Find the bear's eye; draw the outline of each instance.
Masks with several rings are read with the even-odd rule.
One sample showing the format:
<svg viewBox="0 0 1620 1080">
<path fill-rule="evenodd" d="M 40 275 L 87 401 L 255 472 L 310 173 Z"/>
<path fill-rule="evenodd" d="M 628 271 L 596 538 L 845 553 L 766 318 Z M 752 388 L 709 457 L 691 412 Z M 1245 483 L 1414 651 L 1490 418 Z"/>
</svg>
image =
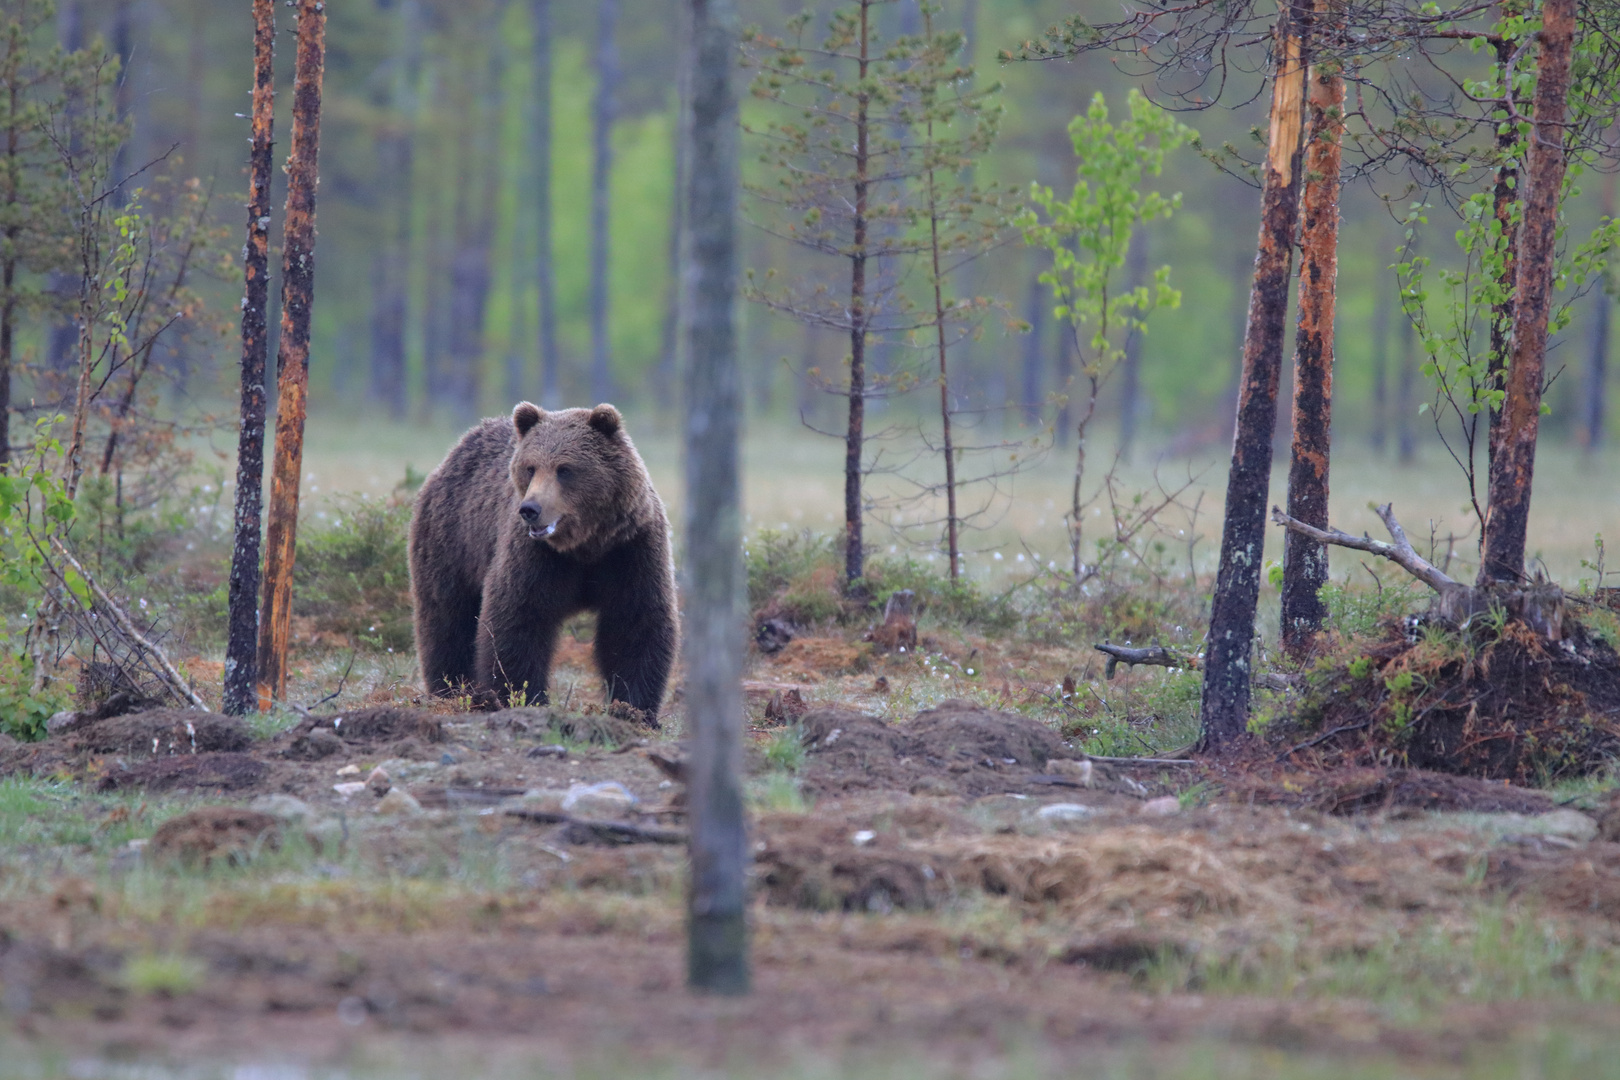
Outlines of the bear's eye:
<svg viewBox="0 0 1620 1080">
<path fill-rule="evenodd" d="M 559 482 L 567 482 L 573 478 L 574 474 L 574 469 L 570 466 L 565 464 L 557 466 L 556 473 L 556 477 Z"/>
</svg>

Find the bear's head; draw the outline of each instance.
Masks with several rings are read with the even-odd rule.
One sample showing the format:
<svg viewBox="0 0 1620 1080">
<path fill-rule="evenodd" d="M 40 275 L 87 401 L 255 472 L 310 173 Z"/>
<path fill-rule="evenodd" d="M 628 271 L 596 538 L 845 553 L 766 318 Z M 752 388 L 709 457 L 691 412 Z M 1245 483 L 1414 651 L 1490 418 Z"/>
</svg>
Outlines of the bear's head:
<svg viewBox="0 0 1620 1080">
<path fill-rule="evenodd" d="M 647 489 L 645 468 L 623 428 L 621 415 L 613 405 L 547 411 L 525 401 L 516 406 L 511 417 L 517 438 L 509 470 L 517 496 L 515 509 L 530 537 L 562 552 L 581 551 L 611 543 L 638 519 Z"/>
</svg>

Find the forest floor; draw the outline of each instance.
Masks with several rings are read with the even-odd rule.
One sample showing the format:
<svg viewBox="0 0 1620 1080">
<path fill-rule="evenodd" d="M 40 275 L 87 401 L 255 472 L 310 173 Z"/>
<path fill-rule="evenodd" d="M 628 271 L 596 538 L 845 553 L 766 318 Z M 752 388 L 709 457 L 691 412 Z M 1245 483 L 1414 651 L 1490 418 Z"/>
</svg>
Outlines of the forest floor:
<svg viewBox="0 0 1620 1080">
<path fill-rule="evenodd" d="M 753 994 L 739 1000 L 693 996 L 684 989 L 680 704 L 656 731 L 594 709 L 587 645 L 565 638 L 556 707 L 474 715 L 422 699 L 380 663 L 350 674 L 344 712 L 238 721 L 161 710 L 73 724 L 42 742 L 10 746 L 0 787 L 0 1076 L 355 1076 L 528 1075 L 1316 1077 L 1620 1077 L 1620 843 L 1611 842 L 1604 780 L 1545 791 L 1404 771 L 1417 797 L 1358 802 L 1339 815 L 1304 806 L 1301 777 L 1274 777 L 1269 798 L 1199 765 L 1081 763 L 1079 732 L 1033 718 L 1073 662 L 1066 649 L 926 627 L 920 649 L 882 653 L 856 627 L 806 636 L 750 661 L 748 779 L 754 845 Z M 311 647 L 297 659 L 294 690 L 308 702 L 334 687 L 347 658 Z"/>
</svg>

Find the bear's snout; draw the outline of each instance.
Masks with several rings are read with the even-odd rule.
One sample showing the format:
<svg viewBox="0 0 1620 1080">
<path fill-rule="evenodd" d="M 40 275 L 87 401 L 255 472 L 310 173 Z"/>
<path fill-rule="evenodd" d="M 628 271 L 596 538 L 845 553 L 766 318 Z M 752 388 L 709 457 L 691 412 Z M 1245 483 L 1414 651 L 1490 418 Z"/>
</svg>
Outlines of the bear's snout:
<svg viewBox="0 0 1620 1080">
<path fill-rule="evenodd" d="M 558 523 L 555 519 L 548 525 L 543 525 L 543 511 L 541 506 L 537 501 L 527 499 L 520 504 L 518 511 L 527 526 L 528 536 L 533 539 L 544 539 L 553 535 L 557 529 Z"/>
<path fill-rule="evenodd" d="M 541 507 L 533 501 L 524 501 L 519 508 L 519 515 L 530 525 L 537 525 L 541 516 Z"/>
</svg>

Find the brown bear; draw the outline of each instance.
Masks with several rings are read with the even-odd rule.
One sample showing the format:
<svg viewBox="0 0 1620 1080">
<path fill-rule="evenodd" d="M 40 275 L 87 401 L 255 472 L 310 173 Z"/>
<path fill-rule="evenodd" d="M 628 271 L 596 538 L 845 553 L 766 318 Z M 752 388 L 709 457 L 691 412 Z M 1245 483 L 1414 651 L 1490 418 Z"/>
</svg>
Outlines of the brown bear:
<svg viewBox="0 0 1620 1080">
<path fill-rule="evenodd" d="M 426 687 L 435 694 L 471 692 L 478 707 L 506 706 L 520 690 L 528 703 L 545 703 L 556 637 L 564 621 L 583 610 L 596 612 L 595 660 L 613 701 L 626 703 L 656 720 L 677 647 L 676 595 L 665 509 L 615 407 L 608 404 L 548 412 L 522 401 L 509 418 L 488 418 L 467 432 L 421 486 L 408 539 L 417 651 Z"/>
</svg>

